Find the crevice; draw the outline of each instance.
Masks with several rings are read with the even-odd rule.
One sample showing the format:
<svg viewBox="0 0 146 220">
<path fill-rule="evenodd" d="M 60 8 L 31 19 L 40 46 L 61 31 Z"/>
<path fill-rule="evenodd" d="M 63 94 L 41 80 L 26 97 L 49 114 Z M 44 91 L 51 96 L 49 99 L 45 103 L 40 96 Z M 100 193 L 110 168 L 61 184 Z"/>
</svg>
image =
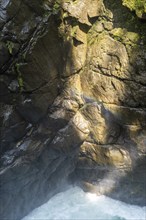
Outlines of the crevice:
<svg viewBox="0 0 146 220">
<path fill-rule="evenodd" d="M 83 67 L 80 68 L 80 69 L 68 76 L 64 76 L 60 77 L 63 79 L 61 80 L 67 80 L 71 78 L 75 75 L 79 75 L 80 73 L 83 69 Z"/>
<path fill-rule="evenodd" d="M 1 28 L 0 31 L 2 32 L 4 27 L 6 27 L 4 26 L 10 22 L 10 21 L 14 21 L 13 20 L 17 15 L 20 9 L 22 4 L 22 0 L 21 0 L 20 4 L 18 8 L 18 9 L 13 16 L 14 17 L 12 17 L 9 19 L 7 21 Z M 4 10 L 4 9 L 3 8 L 3 10 Z"/>
<path fill-rule="evenodd" d="M 41 22 L 42 23 L 40 23 L 29 38 L 29 40 L 23 43 L 19 50 L 17 54 L 15 54 L 15 57 L 10 58 L 10 60 L 2 67 L 1 72 L 2 75 L 6 73 L 4 72 L 10 73 L 12 69 L 15 64 L 20 62 L 23 63 L 24 61 L 23 55 L 26 56 L 26 54 L 30 54 L 34 47 L 37 42 L 37 40 L 45 35 L 48 31 L 47 26 L 48 26 L 48 22 L 51 16 L 51 13 L 48 17 L 47 21 L 44 24 L 43 17 Z"/>
<path fill-rule="evenodd" d="M 99 74 L 112 78 L 116 79 L 120 81 L 127 82 L 132 82 L 141 86 L 146 87 L 146 84 L 141 82 L 138 82 L 132 79 L 131 80 L 128 78 L 121 78 L 117 76 L 113 75 L 111 75 L 104 73 L 102 69 L 104 68 L 100 67 L 98 64 L 98 67 L 100 71 L 100 73 L 97 69 L 96 66 L 94 66 L 93 71 L 94 71 Z M 105 68 L 103 69 L 110 70 L 108 68 Z"/>
<path fill-rule="evenodd" d="M 102 101 L 103 104 L 109 105 L 113 105 L 119 107 L 125 108 L 126 109 L 137 110 L 138 108 L 138 111 L 146 111 L 146 108 L 144 107 L 138 106 L 140 107 L 127 106 L 119 104 L 107 102 L 103 101 L 105 102 Z"/>
</svg>

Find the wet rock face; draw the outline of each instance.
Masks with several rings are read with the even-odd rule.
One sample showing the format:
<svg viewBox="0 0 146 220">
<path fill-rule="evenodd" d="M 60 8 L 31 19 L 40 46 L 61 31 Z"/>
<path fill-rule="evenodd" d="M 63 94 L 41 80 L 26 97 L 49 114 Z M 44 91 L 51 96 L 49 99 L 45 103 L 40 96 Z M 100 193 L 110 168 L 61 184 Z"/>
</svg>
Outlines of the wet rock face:
<svg viewBox="0 0 146 220">
<path fill-rule="evenodd" d="M 67 1 L 47 1 L 43 0 L 37 1 L 0 1 L 0 66 L 1 70 L 0 81 L 0 121 L 1 135 L 0 144 L 1 148 L 0 171 L 1 175 L 0 192 L 2 200 L 0 218 L 5 219 L 20 219 L 33 209 L 49 199 L 53 195 L 63 189 L 67 180 L 80 185 L 85 190 L 108 195 L 127 202 L 143 205 L 145 204 L 145 182 L 146 124 L 146 36 L 146 24 L 134 15 L 118 1 L 87 0 Z"/>
</svg>

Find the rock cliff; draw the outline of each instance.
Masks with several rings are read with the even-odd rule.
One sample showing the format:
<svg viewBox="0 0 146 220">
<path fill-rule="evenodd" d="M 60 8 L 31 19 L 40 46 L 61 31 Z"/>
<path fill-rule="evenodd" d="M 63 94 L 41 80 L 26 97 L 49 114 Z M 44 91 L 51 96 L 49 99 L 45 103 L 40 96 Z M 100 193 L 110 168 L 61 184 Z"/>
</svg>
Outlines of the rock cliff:
<svg viewBox="0 0 146 220">
<path fill-rule="evenodd" d="M 42 204 L 56 193 L 63 189 L 68 181 L 79 185 L 85 190 L 93 191 L 99 194 L 104 194 L 133 204 L 146 205 L 146 192 L 145 187 L 146 176 L 145 172 L 146 166 L 146 65 L 146 24 L 143 11 L 142 16 L 138 16 L 123 5 L 121 0 L 69 0 L 37 0 L 0 0 L 0 7 L 0 119 L 1 136 L 0 141 L 1 152 L 0 167 L 0 190 L 1 200 L 0 219 L 8 219 L 19 220 L 34 208 Z"/>
</svg>

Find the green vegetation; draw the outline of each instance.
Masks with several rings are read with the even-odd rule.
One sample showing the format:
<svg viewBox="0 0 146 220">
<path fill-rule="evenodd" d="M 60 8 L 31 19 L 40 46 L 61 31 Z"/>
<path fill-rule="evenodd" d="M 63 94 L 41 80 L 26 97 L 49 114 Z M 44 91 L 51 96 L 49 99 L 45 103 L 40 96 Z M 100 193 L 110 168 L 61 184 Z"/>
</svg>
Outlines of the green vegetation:
<svg viewBox="0 0 146 220">
<path fill-rule="evenodd" d="M 138 17 L 142 17 L 143 13 L 146 13 L 146 0 L 123 0 L 123 5 L 128 7 L 131 11 L 135 11 Z"/>
<path fill-rule="evenodd" d="M 113 38 L 126 44 L 132 44 L 130 45 L 134 44 L 137 44 L 140 38 L 138 33 L 130 32 L 129 32 L 125 29 L 120 28 L 116 28 L 112 30 L 111 33 L 113 36 Z"/>
<path fill-rule="evenodd" d="M 114 29 L 110 32 L 110 33 L 113 39 L 114 39 L 124 44 L 126 48 L 129 55 L 133 52 L 131 51 L 135 51 L 135 55 L 137 50 L 138 52 L 139 47 L 139 44 L 141 37 L 138 33 L 126 31 L 128 30 L 123 28 L 116 28 Z"/>
<path fill-rule="evenodd" d="M 53 6 L 53 10 L 52 11 L 54 15 L 58 14 L 59 10 L 60 12 L 61 5 L 60 0 L 56 0 Z"/>
<path fill-rule="evenodd" d="M 12 54 L 14 46 L 14 43 L 10 41 L 8 41 L 7 40 L 6 45 L 8 49 L 10 54 Z"/>
<path fill-rule="evenodd" d="M 17 77 L 18 82 L 20 91 L 20 94 L 23 90 L 24 84 L 21 71 L 20 72 L 20 68 L 21 64 L 17 63 L 15 64 L 17 65 L 15 65 L 18 76 Z"/>
</svg>

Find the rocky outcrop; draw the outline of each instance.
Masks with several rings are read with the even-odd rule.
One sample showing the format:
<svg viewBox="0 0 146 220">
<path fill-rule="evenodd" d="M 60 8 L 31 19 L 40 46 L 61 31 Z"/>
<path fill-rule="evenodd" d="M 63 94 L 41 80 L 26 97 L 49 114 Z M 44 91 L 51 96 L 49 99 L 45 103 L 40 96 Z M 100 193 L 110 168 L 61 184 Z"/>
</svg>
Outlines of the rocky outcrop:
<svg viewBox="0 0 146 220">
<path fill-rule="evenodd" d="M 83 189 L 102 194 L 106 194 L 115 198 L 134 204 L 145 205 L 145 171 L 146 135 L 146 82 L 145 78 L 146 72 L 146 38 L 145 34 L 146 26 L 145 21 L 138 18 L 122 5 L 122 1 L 104 0 L 92 1 L 88 0 L 66 1 L 50 1 L 40 0 L 39 3 L 35 1 L 0 1 L 0 27 L 1 31 L 0 42 L 0 63 L 1 73 L 0 77 L 1 99 L 0 107 L 1 127 L 1 157 L 0 161 L 1 167 L 0 171 L 1 175 L 0 187 L 1 201 L 1 219 L 20 219 L 33 209 L 49 199 L 53 195 L 63 189 L 67 181 L 80 185 Z"/>
</svg>

